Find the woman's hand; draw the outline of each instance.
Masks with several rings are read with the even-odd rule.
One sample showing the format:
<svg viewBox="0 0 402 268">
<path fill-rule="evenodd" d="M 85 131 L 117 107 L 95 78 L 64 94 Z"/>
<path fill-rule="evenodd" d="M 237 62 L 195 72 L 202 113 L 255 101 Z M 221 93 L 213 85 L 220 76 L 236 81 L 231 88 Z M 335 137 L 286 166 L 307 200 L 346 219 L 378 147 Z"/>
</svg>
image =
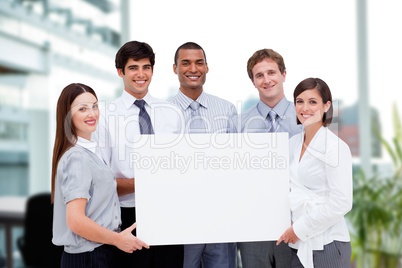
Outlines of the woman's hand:
<svg viewBox="0 0 402 268">
<path fill-rule="evenodd" d="M 292 244 L 296 243 L 299 239 L 295 233 L 293 229 L 293 226 L 291 226 L 285 231 L 277 241 L 276 245 L 278 245 L 283 241 L 285 243 L 292 243 Z"/>
<path fill-rule="evenodd" d="M 132 234 L 132 231 L 137 227 L 136 223 L 134 223 L 134 224 L 119 233 L 119 240 L 117 241 L 116 242 L 115 246 L 119 248 L 121 250 L 128 253 L 132 253 L 137 250 L 141 250 L 143 247 L 149 249 L 149 245 L 139 239 Z"/>
</svg>

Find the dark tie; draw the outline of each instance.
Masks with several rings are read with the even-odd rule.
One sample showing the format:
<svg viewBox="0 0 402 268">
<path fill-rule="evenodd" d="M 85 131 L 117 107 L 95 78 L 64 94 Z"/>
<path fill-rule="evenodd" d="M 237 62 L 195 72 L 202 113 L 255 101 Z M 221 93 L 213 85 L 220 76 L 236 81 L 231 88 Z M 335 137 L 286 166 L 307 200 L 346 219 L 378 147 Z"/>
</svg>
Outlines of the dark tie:
<svg viewBox="0 0 402 268">
<path fill-rule="evenodd" d="M 142 100 L 137 100 L 133 103 L 140 109 L 139 116 L 139 120 L 140 130 L 141 134 L 154 134 L 154 132 L 150 118 L 145 108 L 145 101 L 141 99 Z"/>
<path fill-rule="evenodd" d="M 275 111 L 271 110 L 268 114 L 269 118 L 271 122 L 271 126 L 269 130 L 267 131 L 270 132 L 276 132 L 278 130 L 277 113 Z"/>
<path fill-rule="evenodd" d="M 203 119 L 201 118 L 199 110 L 200 105 L 198 102 L 194 101 L 190 104 L 190 108 L 192 109 L 192 114 L 190 119 L 189 132 L 190 133 L 205 133 L 206 131 L 205 123 Z"/>
</svg>

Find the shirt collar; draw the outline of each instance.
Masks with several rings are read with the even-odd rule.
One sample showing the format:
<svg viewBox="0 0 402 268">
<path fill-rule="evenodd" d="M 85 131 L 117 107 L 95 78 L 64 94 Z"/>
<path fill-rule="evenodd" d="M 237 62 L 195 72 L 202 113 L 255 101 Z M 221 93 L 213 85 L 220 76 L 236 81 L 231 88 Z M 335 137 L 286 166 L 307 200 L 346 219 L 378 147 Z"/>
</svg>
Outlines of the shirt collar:
<svg viewBox="0 0 402 268">
<path fill-rule="evenodd" d="M 93 141 L 88 140 L 78 136 L 78 138 L 76 144 L 91 151 L 91 152 L 96 153 L 97 143 Z"/>
<path fill-rule="evenodd" d="M 265 118 L 267 117 L 269 112 L 272 110 L 282 119 L 283 119 L 287 110 L 290 105 L 290 102 L 287 101 L 286 97 L 283 97 L 277 104 L 276 106 L 271 109 L 270 107 L 260 100 L 258 104 L 257 103 L 257 108 L 261 115 Z"/>
<path fill-rule="evenodd" d="M 181 91 L 179 90 L 178 94 L 179 104 L 183 110 L 184 110 L 188 109 L 193 100 L 187 96 Z M 208 107 L 208 99 L 206 93 L 205 94 L 203 90 L 202 92 L 198 98 L 195 100 L 202 106 L 206 108 Z"/>
<path fill-rule="evenodd" d="M 134 104 L 135 100 L 137 100 L 136 98 L 124 90 L 121 97 L 123 103 L 126 108 L 127 109 L 128 109 Z M 153 100 L 152 96 L 148 93 L 142 98 L 149 106 L 152 106 Z"/>
</svg>

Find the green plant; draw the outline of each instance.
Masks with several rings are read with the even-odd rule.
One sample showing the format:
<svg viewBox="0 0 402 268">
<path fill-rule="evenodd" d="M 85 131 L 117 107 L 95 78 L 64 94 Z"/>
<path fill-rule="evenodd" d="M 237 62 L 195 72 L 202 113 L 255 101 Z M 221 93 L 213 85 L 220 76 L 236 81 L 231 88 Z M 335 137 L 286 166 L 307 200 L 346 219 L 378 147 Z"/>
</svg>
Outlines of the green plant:
<svg viewBox="0 0 402 268">
<path fill-rule="evenodd" d="M 354 202 L 352 210 L 347 217 L 351 225 L 352 245 L 352 258 L 357 267 L 394 268 L 400 267 L 400 262 L 402 255 L 402 211 L 401 213 L 402 202 L 402 126 L 396 105 L 393 106 L 393 114 L 394 136 L 390 144 L 375 130 L 376 135 L 380 139 L 383 146 L 392 159 L 394 171 L 392 177 L 383 178 L 379 173 L 369 178 L 359 169 L 354 176 Z"/>
</svg>

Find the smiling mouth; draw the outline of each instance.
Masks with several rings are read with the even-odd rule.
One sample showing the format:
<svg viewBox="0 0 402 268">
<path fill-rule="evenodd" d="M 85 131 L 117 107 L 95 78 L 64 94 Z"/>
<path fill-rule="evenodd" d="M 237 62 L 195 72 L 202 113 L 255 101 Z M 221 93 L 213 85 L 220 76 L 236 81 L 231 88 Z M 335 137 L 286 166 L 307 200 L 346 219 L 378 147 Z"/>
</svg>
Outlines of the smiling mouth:
<svg viewBox="0 0 402 268">
<path fill-rule="evenodd" d="M 96 120 L 88 120 L 84 122 L 88 123 L 87 124 L 91 125 L 95 125 L 96 124 Z"/>
<path fill-rule="evenodd" d="M 200 76 L 196 76 L 192 75 L 193 76 L 185 76 L 191 80 L 195 80 L 199 79 Z"/>
<path fill-rule="evenodd" d="M 135 80 L 134 82 L 138 84 L 145 84 L 146 82 L 146 80 Z"/>
</svg>

